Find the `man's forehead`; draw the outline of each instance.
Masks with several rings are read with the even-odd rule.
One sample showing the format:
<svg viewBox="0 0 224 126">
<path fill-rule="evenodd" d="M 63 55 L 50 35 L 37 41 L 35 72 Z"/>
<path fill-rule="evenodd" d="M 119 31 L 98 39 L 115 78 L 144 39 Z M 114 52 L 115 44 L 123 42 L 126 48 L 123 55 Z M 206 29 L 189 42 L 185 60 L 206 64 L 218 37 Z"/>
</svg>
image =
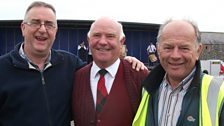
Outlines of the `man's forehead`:
<svg viewBox="0 0 224 126">
<path fill-rule="evenodd" d="M 117 34 L 118 33 L 118 29 L 112 26 L 108 26 L 107 24 L 107 26 L 103 25 L 95 25 L 92 29 L 93 33 L 104 33 Z"/>
<path fill-rule="evenodd" d="M 166 25 L 164 26 L 163 33 L 174 33 L 172 34 L 176 33 L 176 34 L 180 33 L 180 32 L 185 34 L 190 33 L 194 33 L 194 27 L 189 23 L 185 21 L 179 20 L 175 21 L 172 21 Z"/>
</svg>

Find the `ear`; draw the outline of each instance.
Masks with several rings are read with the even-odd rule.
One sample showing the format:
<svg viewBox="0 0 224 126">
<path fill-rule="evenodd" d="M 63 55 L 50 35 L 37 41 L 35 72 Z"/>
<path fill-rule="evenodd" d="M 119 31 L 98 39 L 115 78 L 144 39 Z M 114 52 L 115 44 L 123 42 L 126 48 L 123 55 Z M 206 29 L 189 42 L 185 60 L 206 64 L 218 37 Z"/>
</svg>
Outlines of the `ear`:
<svg viewBox="0 0 224 126">
<path fill-rule="evenodd" d="M 198 60 L 201 54 L 203 49 L 203 45 L 200 43 L 197 50 L 197 60 Z"/>
<path fill-rule="evenodd" d="M 157 51 L 159 47 L 159 44 L 160 43 L 156 42 L 156 47 Z"/>
<path fill-rule="evenodd" d="M 120 42 L 122 46 L 125 42 L 126 38 L 124 36 L 120 41 Z"/>
<path fill-rule="evenodd" d="M 56 34 L 58 31 L 58 26 L 56 29 Z"/>
<path fill-rule="evenodd" d="M 90 40 L 88 36 L 87 35 L 87 40 L 89 46 L 90 44 Z"/>
<path fill-rule="evenodd" d="M 23 37 L 24 36 L 25 24 L 23 23 L 21 23 L 20 26 L 22 33 Z"/>
</svg>

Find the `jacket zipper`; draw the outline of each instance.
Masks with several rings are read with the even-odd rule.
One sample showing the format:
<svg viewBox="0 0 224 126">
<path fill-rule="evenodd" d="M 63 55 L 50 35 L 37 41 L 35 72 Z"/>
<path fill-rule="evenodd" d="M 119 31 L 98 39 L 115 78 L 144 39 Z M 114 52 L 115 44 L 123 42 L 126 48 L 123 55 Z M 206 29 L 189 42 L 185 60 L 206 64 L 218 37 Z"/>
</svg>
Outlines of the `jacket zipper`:
<svg viewBox="0 0 224 126">
<path fill-rule="evenodd" d="M 42 82 L 44 95 L 46 103 L 47 110 L 48 116 L 48 120 L 49 126 L 52 126 L 52 121 L 50 111 L 50 107 L 48 99 L 47 95 L 48 97 L 45 85 L 46 84 L 45 79 L 43 74 L 44 70 L 42 70 L 41 72 L 40 70 L 41 76 L 41 80 Z"/>
</svg>

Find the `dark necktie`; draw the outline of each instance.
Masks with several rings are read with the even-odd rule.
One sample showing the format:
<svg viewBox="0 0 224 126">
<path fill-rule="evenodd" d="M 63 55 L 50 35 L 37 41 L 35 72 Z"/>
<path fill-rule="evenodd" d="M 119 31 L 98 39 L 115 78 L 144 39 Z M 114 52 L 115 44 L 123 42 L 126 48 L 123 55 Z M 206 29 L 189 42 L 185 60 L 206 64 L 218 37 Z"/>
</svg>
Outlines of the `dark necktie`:
<svg viewBox="0 0 224 126">
<path fill-rule="evenodd" d="M 105 84 L 105 80 L 104 75 L 108 72 L 104 69 L 102 69 L 100 71 L 99 70 L 100 78 L 98 82 L 97 89 L 97 95 L 96 108 L 96 112 L 99 113 L 101 112 L 103 107 L 106 102 L 107 95 L 108 95 Z"/>
</svg>

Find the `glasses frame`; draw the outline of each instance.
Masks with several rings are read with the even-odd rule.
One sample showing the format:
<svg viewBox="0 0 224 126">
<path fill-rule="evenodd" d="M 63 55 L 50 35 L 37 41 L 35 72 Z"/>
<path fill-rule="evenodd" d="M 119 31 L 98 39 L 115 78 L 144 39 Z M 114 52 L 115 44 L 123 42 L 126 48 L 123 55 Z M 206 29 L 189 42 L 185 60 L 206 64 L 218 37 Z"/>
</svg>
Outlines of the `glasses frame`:
<svg viewBox="0 0 224 126">
<path fill-rule="evenodd" d="M 39 21 L 32 21 L 34 22 L 30 21 L 26 21 L 28 22 L 23 22 L 23 24 L 26 24 L 32 28 L 36 29 L 40 29 L 43 24 L 46 30 L 51 30 L 55 29 L 57 25 L 53 23 L 47 23 L 48 21 L 41 22 Z"/>
</svg>

